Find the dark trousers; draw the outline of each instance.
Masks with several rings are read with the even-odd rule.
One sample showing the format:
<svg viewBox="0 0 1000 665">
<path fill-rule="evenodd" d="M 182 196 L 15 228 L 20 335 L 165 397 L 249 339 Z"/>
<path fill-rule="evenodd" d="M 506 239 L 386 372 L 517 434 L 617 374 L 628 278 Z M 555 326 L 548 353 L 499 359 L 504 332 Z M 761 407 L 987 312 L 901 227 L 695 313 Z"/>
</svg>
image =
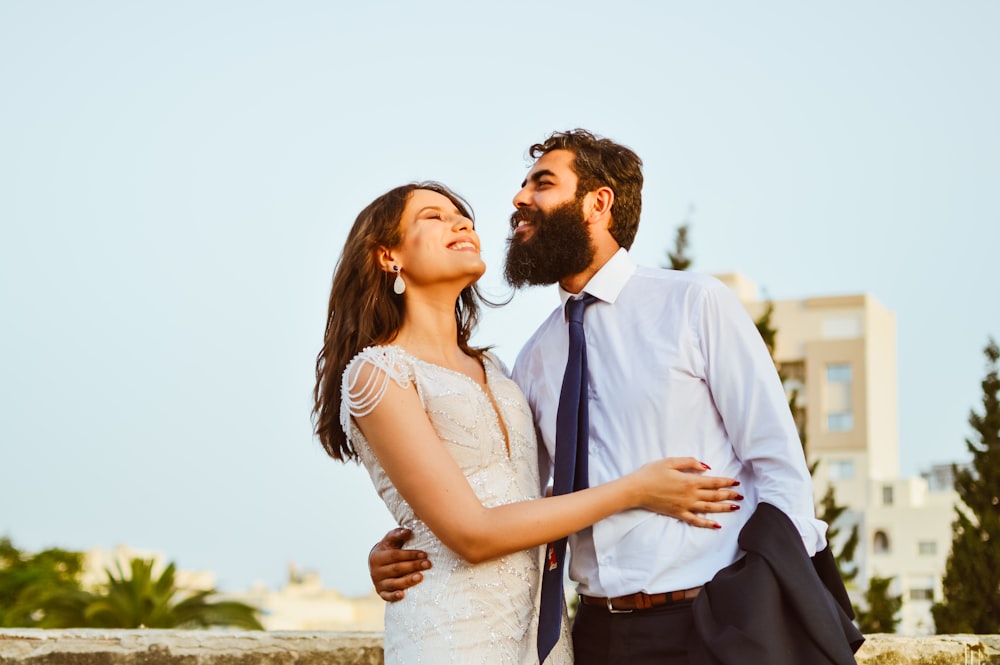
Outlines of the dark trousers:
<svg viewBox="0 0 1000 665">
<path fill-rule="evenodd" d="M 696 639 L 693 623 L 692 600 L 652 609 L 620 614 L 611 614 L 604 608 L 580 604 L 572 629 L 575 665 L 640 665 L 644 664 L 669 665 L 689 665 L 688 649 L 690 640 Z"/>
</svg>

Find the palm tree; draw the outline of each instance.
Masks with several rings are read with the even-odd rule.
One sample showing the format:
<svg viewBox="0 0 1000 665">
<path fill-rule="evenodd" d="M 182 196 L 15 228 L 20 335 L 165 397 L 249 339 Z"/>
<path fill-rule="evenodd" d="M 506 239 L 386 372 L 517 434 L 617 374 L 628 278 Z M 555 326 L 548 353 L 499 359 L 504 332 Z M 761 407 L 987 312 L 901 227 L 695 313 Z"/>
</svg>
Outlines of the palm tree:
<svg viewBox="0 0 1000 665">
<path fill-rule="evenodd" d="M 175 578 L 176 566 L 171 562 L 158 578 L 153 575 L 154 561 L 134 557 L 130 562 L 130 575 L 126 576 L 121 564 L 117 564 L 117 572 L 108 569 L 106 587 L 97 592 L 75 591 L 50 601 L 50 608 L 42 622 L 43 627 L 142 628 L 203 628 L 213 626 L 226 626 L 256 630 L 264 629 L 256 617 L 257 609 L 237 601 L 210 601 L 209 597 L 215 594 L 215 590 L 186 592 L 177 587 Z"/>
<path fill-rule="evenodd" d="M 70 595 L 79 590 L 79 575 L 82 568 L 82 557 L 80 553 L 53 548 L 34 554 L 21 551 L 6 536 L 0 539 L 0 627 L 29 627 L 38 626 L 45 615 L 47 602 L 52 597 Z"/>
</svg>

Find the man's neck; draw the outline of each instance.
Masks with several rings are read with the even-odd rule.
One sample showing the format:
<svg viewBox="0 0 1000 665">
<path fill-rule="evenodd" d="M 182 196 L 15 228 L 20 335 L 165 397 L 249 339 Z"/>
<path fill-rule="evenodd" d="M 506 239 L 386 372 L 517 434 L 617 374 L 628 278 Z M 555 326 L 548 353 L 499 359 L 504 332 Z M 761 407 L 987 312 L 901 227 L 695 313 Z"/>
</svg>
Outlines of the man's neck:
<svg viewBox="0 0 1000 665">
<path fill-rule="evenodd" d="M 598 248 L 593 259 L 586 269 L 579 273 L 565 277 L 559 281 L 560 287 L 569 293 L 575 294 L 580 293 L 595 274 L 616 254 L 620 247 L 615 244 L 613 247 L 609 246 Z"/>
</svg>

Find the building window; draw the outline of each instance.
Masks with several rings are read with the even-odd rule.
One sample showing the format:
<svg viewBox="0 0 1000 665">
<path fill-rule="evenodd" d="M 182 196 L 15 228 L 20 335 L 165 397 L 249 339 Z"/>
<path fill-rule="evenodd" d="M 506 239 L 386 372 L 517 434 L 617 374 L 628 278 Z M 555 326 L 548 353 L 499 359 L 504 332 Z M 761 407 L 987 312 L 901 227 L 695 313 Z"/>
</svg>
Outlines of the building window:
<svg viewBox="0 0 1000 665">
<path fill-rule="evenodd" d="M 909 599 L 914 600 L 933 601 L 933 589 L 927 588 L 913 588 L 909 590 Z"/>
<path fill-rule="evenodd" d="M 894 489 L 892 485 L 884 485 L 882 488 L 882 504 L 888 506 L 893 505 L 894 499 Z"/>
<path fill-rule="evenodd" d="M 829 479 L 834 480 L 854 480 L 854 464 L 852 460 L 832 460 L 827 464 L 829 465 L 828 474 Z"/>
<path fill-rule="evenodd" d="M 863 329 L 861 320 L 859 316 L 850 316 L 846 317 L 835 317 L 825 318 L 822 323 L 822 335 L 824 339 L 834 339 L 859 338 L 863 336 Z"/>
<path fill-rule="evenodd" d="M 853 430 L 853 415 L 850 413 L 832 413 L 828 415 L 827 421 L 828 431 L 835 432 L 847 432 Z"/>
<path fill-rule="evenodd" d="M 880 530 L 875 532 L 873 539 L 873 554 L 890 554 L 890 544 L 888 535 L 883 531 Z"/>
<path fill-rule="evenodd" d="M 853 430 L 853 414 L 851 406 L 852 396 L 852 369 L 850 364 L 842 363 L 826 365 L 826 395 L 827 431 L 834 432 L 845 432 Z"/>
<path fill-rule="evenodd" d="M 920 541 L 918 544 L 918 554 L 924 556 L 932 556 L 937 554 L 937 545 L 936 541 Z"/>
</svg>

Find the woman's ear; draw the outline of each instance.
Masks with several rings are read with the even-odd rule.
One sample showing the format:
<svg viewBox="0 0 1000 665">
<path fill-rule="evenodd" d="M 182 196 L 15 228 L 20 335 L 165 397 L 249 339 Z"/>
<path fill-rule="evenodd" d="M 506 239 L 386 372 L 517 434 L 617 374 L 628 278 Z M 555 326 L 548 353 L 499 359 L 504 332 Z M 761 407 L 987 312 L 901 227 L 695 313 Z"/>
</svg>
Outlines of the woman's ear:
<svg viewBox="0 0 1000 665">
<path fill-rule="evenodd" d="M 381 269 L 387 272 L 394 272 L 394 267 L 399 265 L 393 250 L 385 247 L 380 247 L 377 251 L 377 261 Z"/>
</svg>

